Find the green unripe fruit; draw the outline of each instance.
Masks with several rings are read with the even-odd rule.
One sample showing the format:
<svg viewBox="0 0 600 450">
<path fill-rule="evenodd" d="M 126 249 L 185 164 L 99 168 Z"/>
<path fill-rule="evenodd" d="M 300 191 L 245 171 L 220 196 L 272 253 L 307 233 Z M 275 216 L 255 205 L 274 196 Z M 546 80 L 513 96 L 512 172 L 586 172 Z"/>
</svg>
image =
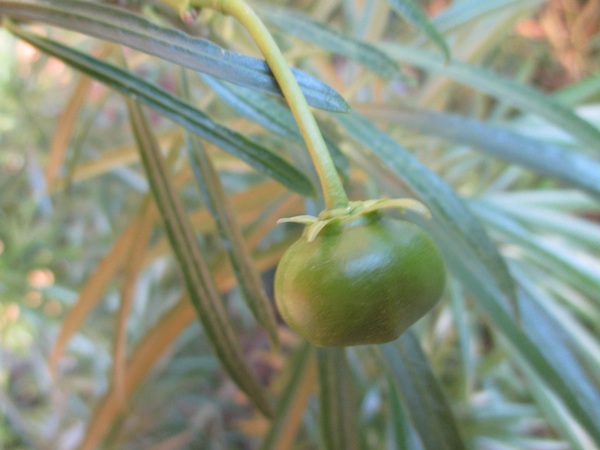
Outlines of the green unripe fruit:
<svg viewBox="0 0 600 450">
<path fill-rule="evenodd" d="M 445 280 L 443 260 L 433 240 L 420 228 L 412 223 L 384 217 L 376 213 L 357 217 L 350 221 L 334 222 L 325 226 L 311 242 L 303 236 L 289 248 L 280 261 L 275 276 L 275 297 L 280 314 L 287 324 L 305 338 L 318 346 L 342 346 L 383 343 L 394 340 L 432 308 L 441 296 Z"/>
</svg>

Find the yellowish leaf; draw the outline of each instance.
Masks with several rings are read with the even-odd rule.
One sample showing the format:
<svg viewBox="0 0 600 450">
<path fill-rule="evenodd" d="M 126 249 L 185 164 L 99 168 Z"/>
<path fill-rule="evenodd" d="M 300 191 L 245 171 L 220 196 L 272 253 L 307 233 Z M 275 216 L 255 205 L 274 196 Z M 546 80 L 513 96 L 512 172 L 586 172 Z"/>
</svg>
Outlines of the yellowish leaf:
<svg viewBox="0 0 600 450">
<path fill-rule="evenodd" d="M 127 337 L 127 322 L 133 302 L 136 282 L 142 269 L 149 240 L 157 218 L 157 211 L 151 199 L 147 197 L 137 220 L 136 239 L 130 247 L 123 270 L 123 277 L 121 287 L 121 304 L 117 316 L 113 357 L 113 383 L 123 406 L 125 398 L 123 385 L 125 380 Z"/>
<path fill-rule="evenodd" d="M 184 329 L 196 318 L 196 314 L 191 303 L 185 295 L 152 327 L 148 331 L 140 341 L 133 352 L 125 370 L 124 389 L 124 395 L 128 398 L 142 382 L 156 363 L 170 347 Z M 91 419 L 80 449 L 85 450 L 91 450 L 97 448 L 112 427 L 113 421 L 118 418 L 120 401 L 115 386 L 111 387 L 99 403 Z M 257 269 L 264 270 L 274 266 L 285 250 L 283 246 L 256 259 Z M 215 281 L 220 291 L 224 292 L 231 289 L 235 284 L 235 279 L 231 271 L 219 270 L 215 273 Z"/>
<path fill-rule="evenodd" d="M 52 186 L 64 161 L 70 139 L 80 114 L 83 105 L 89 97 L 89 93 L 92 85 L 92 79 L 84 75 L 80 75 L 76 86 L 69 100 L 60 115 L 50 146 L 50 151 L 45 173 L 46 181 L 47 186 Z M 99 58 L 104 59 L 109 55 L 111 48 L 110 44 L 103 45 L 98 53 Z"/>
</svg>

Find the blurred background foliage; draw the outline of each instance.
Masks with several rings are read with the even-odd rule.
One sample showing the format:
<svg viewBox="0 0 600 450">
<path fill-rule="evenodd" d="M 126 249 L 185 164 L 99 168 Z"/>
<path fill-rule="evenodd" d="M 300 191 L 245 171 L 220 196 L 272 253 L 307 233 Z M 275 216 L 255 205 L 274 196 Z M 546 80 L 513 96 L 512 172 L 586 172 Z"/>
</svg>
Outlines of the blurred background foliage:
<svg viewBox="0 0 600 450">
<path fill-rule="evenodd" d="M 517 288 L 521 315 L 508 325 L 490 318 L 474 280 L 480 273 L 454 272 L 441 305 L 414 327 L 414 332 L 391 346 L 348 348 L 340 365 L 349 384 L 339 432 L 351 436 L 357 449 L 430 449 L 434 448 L 588 450 L 599 448 L 600 346 L 600 172 L 598 164 L 600 111 L 600 2 L 593 0 L 421 0 L 418 4 L 434 24 L 402 17 L 397 6 L 411 2 L 375 0 L 277 1 L 285 10 L 253 2 L 293 64 L 332 87 L 346 99 L 353 110 L 368 118 L 452 188 L 481 222 L 497 246 Z M 121 53 L 134 76 L 175 95 L 181 94 L 180 67 L 159 57 L 39 21 L 8 26 L 11 2 L 0 1 L 5 26 L 0 31 L 0 447 L 7 450 L 97 448 L 117 449 L 344 448 L 327 438 L 326 407 L 321 401 L 316 353 L 278 321 L 281 349 L 275 351 L 243 302 L 219 234 L 196 185 L 185 151 L 183 127 L 148 108 L 147 118 L 216 283 L 246 361 L 278 411 L 274 421 L 261 416 L 224 371 L 186 298 L 182 276 L 150 197 L 148 180 L 140 162 L 124 97 L 16 37 L 7 30 L 24 29 L 119 66 Z M 276 226 L 276 219 L 319 210 L 319 201 L 292 192 L 211 143 L 207 147 L 269 296 L 276 261 L 299 231 L 294 225 Z M 187 101 L 219 123 L 282 155 L 314 183 L 314 176 L 301 141 L 279 100 L 187 70 L 190 90 Z M 339 148 L 338 160 L 352 199 L 415 194 L 414 180 L 384 155 L 370 153 L 364 142 L 380 142 L 375 131 L 357 127 L 354 116 L 318 111 L 325 136 Z M 163 27 L 176 28 L 242 54 L 260 56 L 247 35 L 234 20 L 209 11 L 183 23 L 175 11 L 157 1 L 123 0 L 101 2 L 139 15 Z M 439 46 L 429 39 L 436 28 L 451 50 L 451 62 L 445 62 Z M 444 249 L 451 272 L 461 259 L 460 250 Z M 509 334 L 523 326 L 530 340 Z M 435 448 L 449 434 L 458 440 Z M 448 247 L 438 229 L 437 240 Z"/>
</svg>

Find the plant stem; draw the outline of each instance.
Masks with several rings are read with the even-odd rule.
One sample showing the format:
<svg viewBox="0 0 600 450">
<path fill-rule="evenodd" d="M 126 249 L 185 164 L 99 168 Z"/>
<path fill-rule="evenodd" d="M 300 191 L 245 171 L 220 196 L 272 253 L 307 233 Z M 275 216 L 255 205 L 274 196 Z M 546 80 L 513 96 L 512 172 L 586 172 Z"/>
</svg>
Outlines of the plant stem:
<svg viewBox="0 0 600 450">
<path fill-rule="evenodd" d="M 316 121 L 300 88 L 292 72 L 272 36 L 261 20 L 252 9 L 244 0 L 191 0 L 190 5 L 198 7 L 208 7 L 234 17 L 243 25 L 252 36 L 264 57 L 280 87 L 287 101 L 307 145 L 321 184 L 326 208 L 330 209 L 347 207 L 349 201 Z"/>
</svg>

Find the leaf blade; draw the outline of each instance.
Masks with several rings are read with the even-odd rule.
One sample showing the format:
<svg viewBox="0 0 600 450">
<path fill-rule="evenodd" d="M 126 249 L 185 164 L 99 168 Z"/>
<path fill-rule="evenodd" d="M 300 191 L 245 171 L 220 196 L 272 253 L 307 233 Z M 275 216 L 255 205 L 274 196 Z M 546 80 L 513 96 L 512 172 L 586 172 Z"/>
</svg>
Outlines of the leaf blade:
<svg viewBox="0 0 600 450">
<path fill-rule="evenodd" d="M 482 225 L 448 185 L 439 177 L 430 171 L 385 133 L 381 131 L 372 123 L 358 114 L 351 113 L 337 118 L 350 135 L 367 147 L 401 177 L 429 208 L 435 220 L 442 224 L 447 233 L 452 235 L 456 242 L 461 242 L 471 253 L 479 263 L 473 265 L 472 269 L 501 289 L 507 299 L 515 299 L 514 285 L 504 262 Z"/>
<path fill-rule="evenodd" d="M 38 21 L 125 45 L 189 68 L 211 74 L 237 84 L 249 86 L 273 94 L 281 96 L 281 92 L 266 63 L 262 60 L 238 54 L 222 48 L 207 40 L 189 36 L 177 30 L 161 27 L 142 17 L 117 8 L 91 2 L 68 0 L 51 0 L 9 1 L 0 0 L 0 9 L 6 16 L 21 20 Z M 338 93 L 320 81 L 297 69 L 293 69 L 294 74 L 307 98 L 309 104 L 316 107 L 337 112 L 344 112 L 349 109 L 348 105 Z"/>
<path fill-rule="evenodd" d="M 596 151 L 600 150 L 600 131 L 590 123 L 576 115 L 571 109 L 562 105 L 532 88 L 501 77 L 487 70 L 454 60 L 446 64 L 440 58 L 433 54 L 424 50 L 391 44 L 387 44 L 381 47 L 392 56 L 406 62 L 431 71 L 445 75 L 460 83 L 476 88 L 520 109 L 540 116 L 577 138 L 584 145 Z"/>
<path fill-rule="evenodd" d="M 305 175 L 279 156 L 241 135 L 212 121 L 204 113 L 163 90 L 121 69 L 47 39 L 38 37 L 10 24 L 9 28 L 12 33 L 44 52 L 56 57 L 72 67 L 95 78 L 110 87 L 126 95 L 133 97 L 151 107 L 160 113 L 193 132 L 243 160 L 260 172 L 272 177 L 289 188 L 304 195 L 312 195 L 314 188 Z"/>
<path fill-rule="evenodd" d="M 321 431 L 323 441 L 327 450 L 355 450 L 357 445 L 356 428 L 354 421 L 354 406 L 352 402 L 352 389 L 350 377 L 350 372 L 343 347 L 317 348 L 317 359 L 319 378 L 320 399 Z"/>
<path fill-rule="evenodd" d="M 236 339 L 236 333 L 229 322 L 215 283 L 199 250 L 192 230 L 181 203 L 170 183 L 157 143 L 150 126 L 139 104 L 133 100 L 127 99 L 130 118 L 143 163 L 155 201 L 162 216 L 165 228 L 174 253 L 177 259 L 185 281 L 188 293 L 200 321 L 220 361 L 231 378 L 252 401 L 265 416 L 271 416 L 271 408 L 267 396 L 245 362 Z"/>
<path fill-rule="evenodd" d="M 127 326 L 134 299 L 134 293 L 138 277 L 143 268 L 144 259 L 150 238 L 157 216 L 157 212 L 149 196 L 147 194 L 142 203 L 136 225 L 135 238 L 129 247 L 123 269 L 123 277 L 120 288 L 120 304 L 115 326 L 115 334 L 113 346 L 113 360 L 112 381 L 121 403 L 121 408 L 125 408 L 125 383 L 127 348 Z"/>
<path fill-rule="evenodd" d="M 185 295 L 177 301 L 177 303 L 161 316 L 157 323 L 151 326 L 141 339 L 137 342 L 125 369 L 124 394 L 127 398 L 131 396 L 151 371 L 153 367 L 173 344 L 176 339 L 195 318 L 196 313 L 189 298 Z M 113 384 L 97 405 L 91 418 L 81 444 L 81 448 L 96 448 L 112 427 L 113 421 L 117 419 L 119 404 L 117 391 Z M 260 269 L 265 270 L 273 267 L 284 252 L 287 244 L 264 252 L 257 259 L 257 265 Z M 225 292 L 233 288 L 235 280 L 230 271 L 226 271 L 221 267 L 216 267 L 215 272 L 215 279 L 220 292 Z"/>
<path fill-rule="evenodd" d="M 506 129 L 477 120 L 453 114 L 404 108 L 385 108 L 377 107 L 377 119 L 385 120 L 430 135 L 438 136 L 452 142 L 469 145 L 478 150 L 508 162 L 518 164 L 545 175 L 565 182 L 600 197 L 600 163 L 579 152 L 567 150 L 561 146 L 536 140 Z"/>
<path fill-rule="evenodd" d="M 443 392 L 433 373 L 416 337 L 412 331 L 408 331 L 401 336 L 399 340 L 379 347 L 380 357 L 393 375 L 400 392 L 406 403 L 406 410 L 423 443 L 425 450 L 457 450 L 466 448 L 462 438 L 457 427 L 455 417 Z"/>
<path fill-rule="evenodd" d="M 260 450 L 272 450 L 292 448 L 295 437 L 301 424 L 302 414 L 308 403 L 309 397 L 315 387 L 317 380 L 317 373 L 314 353 L 314 349 L 307 343 L 302 343 L 293 356 L 289 366 L 289 378 L 284 388 L 275 413 L 275 418 L 271 423 L 270 427 L 260 446 Z"/>
<path fill-rule="evenodd" d="M 226 247 L 235 274 L 247 305 L 257 321 L 266 331 L 273 346 L 278 347 L 277 326 L 273 309 L 267 297 L 259 275 L 255 268 L 233 211 L 213 164 L 205 150 L 195 137 L 188 135 L 187 143 L 189 160 L 197 183 L 203 195 L 206 204 L 216 222 L 221 237 L 226 243 Z"/>
<path fill-rule="evenodd" d="M 207 76 L 201 76 L 202 80 L 228 105 L 235 111 L 262 126 L 266 129 L 281 136 L 299 143 L 304 146 L 304 139 L 291 112 L 288 108 L 258 92 L 248 89 L 227 84 Z M 349 170 L 349 162 L 333 138 L 328 135 L 327 130 L 322 129 L 323 136 L 336 166 L 343 176 L 348 176 Z"/>
<path fill-rule="evenodd" d="M 536 339 L 527 331 L 534 331 L 536 318 L 527 307 L 523 308 L 523 303 L 530 301 L 518 290 L 520 311 L 520 325 L 513 319 L 501 305 L 505 302 L 502 293 L 493 285 L 482 280 L 464 261 L 468 257 L 456 243 L 445 235 L 444 230 L 432 230 L 437 236 L 442 250 L 449 263 L 449 266 L 467 289 L 474 295 L 477 300 L 476 304 L 502 335 L 506 341 L 511 353 L 517 354 L 521 360 L 527 363 L 530 367 L 562 401 L 585 429 L 596 439 L 600 439 L 600 422 L 597 411 L 598 407 L 590 403 L 590 399 L 580 395 L 574 387 L 577 381 L 569 378 L 569 374 L 562 370 L 563 363 L 553 354 L 555 349 L 557 354 L 564 352 L 560 347 L 560 343 L 552 344 L 551 339 L 545 342 Z"/>
<path fill-rule="evenodd" d="M 512 346 L 512 351 L 518 353 L 557 394 L 577 419 L 595 439 L 600 439 L 600 421 L 595 406 L 570 387 L 576 381 L 570 379 L 561 372 L 560 363 L 553 359 L 551 354 L 542 353 L 533 338 L 525 333 L 507 307 L 515 293 L 512 279 L 503 260 L 496 250 L 485 256 L 477 246 L 478 239 L 472 237 L 484 230 L 478 220 L 473 221 L 473 215 L 460 201 L 445 183 L 427 170 L 410 155 L 403 153 L 394 141 L 367 121 L 354 114 L 337 118 L 356 139 L 367 145 L 415 191 L 427 205 L 435 218 L 438 214 L 443 220 L 424 221 L 415 215 L 415 220 L 433 236 L 442 251 L 447 265 L 475 297 L 476 303 Z M 496 247 L 486 235 L 480 245 Z M 505 274 L 499 278 L 495 270 L 502 270 Z M 553 346 L 549 343 L 544 343 L 549 350 Z M 470 219 L 464 222 L 463 213 Z M 517 301 L 512 303 L 518 305 L 522 300 Z M 503 286 L 508 281 L 511 286 Z M 453 217 L 457 214 L 462 217 Z"/>
<path fill-rule="evenodd" d="M 384 53 L 371 45 L 338 32 L 321 23 L 315 21 L 299 13 L 279 8 L 260 8 L 261 15 L 267 21 L 287 34 L 291 34 L 336 54 L 352 59 L 384 78 L 397 78 L 402 76 L 398 65 Z"/>
<path fill-rule="evenodd" d="M 414 0 L 388 0 L 388 2 L 392 8 L 392 9 L 426 35 L 441 51 L 446 61 L 449 61 L 451 56 L 449 47 L 445 39 L 430 20 L 420 7 L 416 4 Z"/>
<path fill-rule="evenodd" d="M 447 33 L 459 28 L 470 22 L 515 6 L 516 4 L 520 7 L 527 6 L 537 6 L 545 0 L 488 0 L 484 3 L 479 0 L 467 0 L 457 3 L 453 3 L 433 18 L 432 22 L 438 30 Z"/>
<path fill-rule="evenodd" d="M 482 202 L 472 201 L 471 205 L 490 225 L 493 229 L 498 231 L 501 235 L 508 237 L 511 242 L 519 244 L 523 253 L 535 259 L 540 267 L 547 268 L 552 272 L 560 273 L 563 278 L 570 281 L 571 285 L 588 294 L 592 298 L 600 301 L 600 269 L 569 252 L 565 252 L 562 247 L 557 244 L 539 237 L 530 232 L 515 221 L 491 207 Z"/>
</svg>

